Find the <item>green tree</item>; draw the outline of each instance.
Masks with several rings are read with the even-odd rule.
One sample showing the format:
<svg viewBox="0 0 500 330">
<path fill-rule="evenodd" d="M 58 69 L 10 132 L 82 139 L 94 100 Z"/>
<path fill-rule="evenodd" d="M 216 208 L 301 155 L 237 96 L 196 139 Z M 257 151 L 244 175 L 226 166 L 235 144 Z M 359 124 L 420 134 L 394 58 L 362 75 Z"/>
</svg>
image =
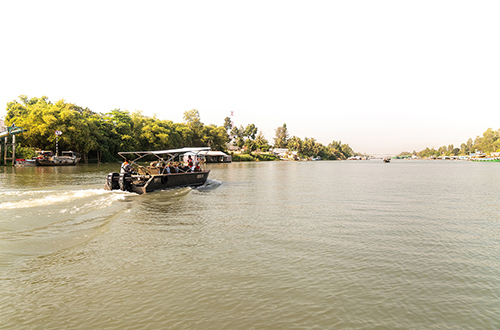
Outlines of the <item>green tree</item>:
<svg viewBox="0 0 500 330">
<path fill-rule="evenodd" d="M 216 125 L 209 125 L 203 127 L 202 136 L 203 136 L 202 141 L 202 146 L 208 146 L 214 150 L 226 151 L 227 147 L 226 147 L 229 141 L 229 136 L 224 126 L 217 127 Z"/>
<path fill-rule="evenodd" d="M 262 132 L 260 130 L 255 139 L 255 143 L 257 144 L 258 149 L 259 149 L 264 152 L 268 151 L 271 147 L 269 144 L 268 140 L 267 140 Z"/>
<path fill-rule="evenodd" d="M 467 154 L 469 154 L 473 151 L 474 143 L 473 139 L 471 138 L 469 138 L 466 144 L 467 146 Z"/>
<path fill-rule="evenodd" d="M 107 113 L 106 112 L 104 119 L 113 124 L 111 134 L 114 140 L 115 140 L 116 148 L 113 152 L 113 154 L 122 151 L 131 151 L 135 150 L 137 140 L 134 135 L 133 125 L 133 121 L 131 116 L 129 112 L 125 110 L 115 109 Z"/>
<path fill-rule="evenodd" d="M 228 134 L 230 133 L 233 126 L 232 122 L 230 117 L 226 117 L 224 120 L 224 122 L 223 126 L 226 130 Z"/>
<path fill-rule="evenodd" d="M 300 138 L 296 136 L 291 136 L 293 137 L 289 139 L 287 144 L 287 148 L 293 151 L 297 151 L 300 154 L 302 154 L 303 148 L 303 142 Z"/>
<path fill-rule="evenodd" d="M 241 148 L 242 147 L 243 147 L 245 142 L 244 137 L 244 133 L 245 131 L 242 125 L 241 127 L 241 124 L 239 128 L 235 126 L 233 127 L 231 131 L 231 135 L 233 139 L 233 144 Z"/>
<path fill-rule="evenodd" d="M 286 148 L 288 143 L 288 136 L 289 138 L 286 122 L 282 127 L 278 127 L 275 131 L 274 146 L 276 148 Z"/>
<path fill-rule="evenodd" d="M 257 132 L 258 132 L 258 128 L 253 124 L 248 124 L 250 125 L 247 125 L 244 131 L 243 135 L 248 138 L 252 140 L 255 140 Z"/>
<path fill-rule="evenodd" d="M 202 125 L 199 113 L 199 111 L 195 109 L 191 109 L 193 110 L 185 111 L 183 117 L 183 118 L 186 124 L 191 127 L 194 128 L 198 128 Z"/>
</svg>

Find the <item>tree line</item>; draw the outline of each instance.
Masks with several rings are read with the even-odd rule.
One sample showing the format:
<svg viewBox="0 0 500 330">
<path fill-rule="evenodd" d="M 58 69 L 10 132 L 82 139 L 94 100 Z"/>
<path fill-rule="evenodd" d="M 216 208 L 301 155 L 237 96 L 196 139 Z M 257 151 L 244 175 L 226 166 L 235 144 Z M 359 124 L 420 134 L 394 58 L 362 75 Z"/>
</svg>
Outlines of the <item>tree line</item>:
<svg viewBox="0 0 500 330">
<path fill-rule="evenodd" d="M 348 144 L 344 144 L 340 141 L 333 141 L 326 146 L 318 142 L 313 138 L 306 138 L 303 140 L 296 136 L 289 137 L 288 129 L 286 123 L 279 127 L 275 130 L 276 136 L 275 134 L 274 144 L 275 148 L 286 148 L 293 151 L 297 151 L 300 156 L 305 158 L 316 157 L 320 156 L 323 159 L 330 160 L 345 159 L 357 155 Z"/>
<path fill-rule="evenodd" d="M 227 151 L 227 145 L 232 144 L 251 152 L 259 150 L 265 152 L 273 147 L 254 124 L 239 127 L 233 126 L 229 117 L 225 118 L 222 126 L 202 124 L 198 110 L 194 109 L 184 112 L 182 124 L 143 115 L 140 111 L 131 111 L 115 109 L 105 113 L 99 113 L 62 100 L 52 103 L 46 96 L 29 98 L 22 94 L 17 100 L 7 103 L 6 125 L 14 124 L 27 130 L 16 137 L 18 145 L 16 152 L 18 158 L 29 158 L 36 155 L 36 150 L 54 150 L 56 138 L 55 131 L 61 131 L 62 135 L 58 137 L 59 150 L 71 150 L 81 153 L 83 161 L 111 162 L 116 160 L 117 153 L 121 151 L 161 150 L 189 146 L 196 147 L 209 146 L 214 150 Z M 277 128 L 274 147 L 285 148 L 296 151 L 303 157 L 315 157 L 320 156 L 324 159 L 345 159 L 355 154 L 347 144 L 334 141 L 326 147 L 312 138 L 301 139 L 295 136 L 289 139 L 286 124 Z"/>
<path fill-rule="evenodd" d="M 487 154 L 494 152 L 500 151 L 500 129 L 496 131 L 489 127 L 483 134 L 482 136 L 478 136 L 474 139 L 470 138 L 465 142 L 460 145 L 460 147 L 456 147 L 452 144 L 442 146 L 437 149 L 427 147 L 419 152 L 413 151 L 413 153 L 419 157 L 424 158 L 447 156 L 466 156 L 477 151 L 481 151 Z M 408 152 L 404 152 L 400 155 L 412 155 Z"/>
</svg>

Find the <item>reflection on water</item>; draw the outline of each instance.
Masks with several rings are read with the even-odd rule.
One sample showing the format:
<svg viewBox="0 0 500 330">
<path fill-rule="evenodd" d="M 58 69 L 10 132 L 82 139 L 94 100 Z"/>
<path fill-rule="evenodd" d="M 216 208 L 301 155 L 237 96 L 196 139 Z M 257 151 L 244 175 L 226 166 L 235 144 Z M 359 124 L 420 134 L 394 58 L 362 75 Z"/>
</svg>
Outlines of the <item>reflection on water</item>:
<svg viewBox="0 0 500 330">
<path fill-rule="evenodd" d="M 102 189 L 107 172 L 116 171 L 117 165 L 40 168 L 0 169 L 0 322 L 5 329 L 65 328 L 300 329 L 399 329 L 488 329 L 500 326 L 497 308 L 500 291 L 499 226 L 500 192 L 497 188 L 500 176 L 496 163 L 394 161 L 389 164 L 368 162 L 299 162 L 241 163 L 212 165 L 209 182 L 203 187 L 173 189 L 142 195 Z"/>
</svg>

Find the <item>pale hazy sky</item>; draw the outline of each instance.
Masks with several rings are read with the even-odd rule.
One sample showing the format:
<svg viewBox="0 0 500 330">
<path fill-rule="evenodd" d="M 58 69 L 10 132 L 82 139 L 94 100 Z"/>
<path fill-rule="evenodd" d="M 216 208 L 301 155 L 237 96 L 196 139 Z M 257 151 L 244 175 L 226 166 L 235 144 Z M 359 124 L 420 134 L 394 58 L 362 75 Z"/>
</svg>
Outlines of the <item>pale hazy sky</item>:
<svg viewBox="0 0 500 330">
<path fill-rule="evenodd" d="M 235 125 L 255 124 L 272 144 L 276 128 L 286 123 L 290 134 L 302 138 L 313 137 L 325 145 L 334 140 L 349 143 L 355 151 L 370 153 L 396 153 L 465 142 L 489 128 L 500 129 L 500 1 L 378 1 L 374 0 L 314 1 L 104 1 L 0 1 L 0 116 L 5 115 L 6 104 L 22 94 L 34 97 L 45 95 L 54 102 L 60 99 L 103 113 L 116 108 L 132 111 L 141 109 L 145 115 L 181 122 L 184 111 L 197 108 L 204 123 L 221 125 L 233 110 Z"/>
</svg>

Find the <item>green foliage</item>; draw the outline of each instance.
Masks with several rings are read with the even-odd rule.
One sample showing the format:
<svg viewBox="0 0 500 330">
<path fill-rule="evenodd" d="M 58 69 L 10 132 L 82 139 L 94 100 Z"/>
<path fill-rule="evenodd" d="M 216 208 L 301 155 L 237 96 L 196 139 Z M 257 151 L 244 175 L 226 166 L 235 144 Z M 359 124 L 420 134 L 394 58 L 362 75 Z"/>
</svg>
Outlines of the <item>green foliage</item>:
<svg viewBox="0 0 500 330">
<path fill-rule="evenodd" d="M 256 147 L 262 151 L 262 152 L 266 152 L 270 150 L 272 147 L 264 136 L 262 132 L 259 132 L 256 137 L 254 142 L 258 146 Z"/>
<path fill-rule="evenodd" d="M 237 162 L 240 161 L 253 161 L 255 160 L 253 156 L 251 154 L 247 154 L 245 153 L 243 154 L 233 154 L 232 156 L 232 160 Z"/>
<path fill-rule="evenodd" d="M 438 157 L 443 156 L 455 156 L 468 155 L 477 151 L 481 151 L 487 154 L 493 152 L 500 151 L 500 129 L 496 131 L 489 127 L 483 134 L 483 136 L 477 136 L 473 141 L 470 137 L 467 142 L 461 144 L 460 148 L 453 146 L 455 145 L 442 146 L 437 149 L 427 147 L 427 148 L 417 153 L 418 156 L 422 158 Z"/>
<path fill-rule="evenodd" d="M 348 144 L 343 144 L 340 142 L 332 141 L 328 146 L 324 146 L 324 145 L 318 142 L 313 138 L 307 138 L 307 137 L 303 140 L 296 136 L 291 137 L 286 146 L 289 150 L 298 152 L 299 157 L 304 158 L 315 158 L 319 156 L 325 160 L 347 159 L 355 154 Z"/>
<path fill-rule="evenodd" d="M 252 156 L 254 156 L 255 160 L 262 161 L 276 161 L 281 160 L 277 156 L 269 154 L 256 154 Z"/>
<path fill-rule="evenodd" d="M 272 147 L 269 145 L 262 132 L 259 132 L 257 127 L 253 124 L 248 124 L 244 129 L 242 125 L 238 127 L 235 126 L 231 128 L 230 134 L 233 140 L 233 144 L 241 148 L 246 147 L 248 152 L 259 150 L 268 150 Z M 229 119 L 229 117 L 226 117 L 226 123 Z"/>
<path fill-rule="evenodd" d="M 351 147 L 347 144 L 342 144 L 342 142 L 332 141 L 328 146 L 329 149 L 332 153 L 333 157 L 336 157 L 333 159 L 338 159 L 342 160 L 346 159 L 355 155 L 355 154 Z"/>
<path fill-rule="evenodd" d="M 286 122 L 282 127 L 278 127 L 275 131 L 275 133 L 274 144 L 275 148 L 286 148 L 288 143 L 288 136 L 289 138 Z"/>
<path fill-rule="evenodd" d="M 210 146 L 216 150 L 226 151 L 226 145 L 229 140 L 226 128 L 213 125 L 206 126 L 201 122 L 198 111 L 194 109 L 184 113 L 185 124 L 170 121 L 147 117 L 138 111 L 131 113 L 125 110 L 115 109 L 103 114 L 97 113 L 90 110 L 62 100 L 55 103 L 50 102 L 46 96 L 30 99 L 22 94 L 19 99 L 8 103 L 6 121 L 8 125 L 15 124 L 28 130 L 17 136 L 18 143 L 29 150 L 40 149 L 55 150 L 55 130 L 60 130 L 63 134 L 58 138 L 59 150 L 71 150 L 81 153 L 85 162 L 91 159 L 99 161 L 114 161 L 119 151 L 148 150 L 157 150 L 190 146 Z M 22 148 L 18 153 L 27 159 Z"/>
<path fill-rule="evenodd" d="M 15 159 L 30 159 L 38 154 L 35 152 L 38 150 L 37 149 L 29 147 L 27 147 L 21 144 L 17 143 L 16 144 L 15 155 Z M 11 154 L 12 156 L 12 146 L 7 146 L 7 147 L 9 158 Z M 0 158 L 0 164 L 4 164 L 4 157 L 3 153 Z M 4 150 L 2 145 L 2 147 L 2 153 Z M 10 160 L 8 160 L 8 164 L 10 164 Z M 19 136 L 21 135 L 15 135 L 17 136 L 15 137 Z M 10 139 L 9 137 L 9 141 L 11 141 Z"/>
<path fill-rule="evenodd" d="M 397 159 L 408 158 L 412 156 L 412 155 L 417 153 L 415 151 L 412 153 L 407 151 L 403 151 L 405 152 L 402 152 L 398 155 L 396 157 Z"/>
<path fill-rule="evenodd" d="M 18 143 L 27 149 L 19 149 L 19 154 L 26 158 L 36 149 L 54 150 L 56 138 L 54 132 L 59 129 L 63 134 L 58 138 L 59 150 L 72 150 L 82 154 L 84 162 L 92 161 L 105 162 L 115 161 L 118 151 L 157 150 L 189 146 L 199 147 L 208 146 L 215 150 L 226 151 L 230 133 L 233 143 L 241 148 L 245 146 L 248 154 L 232 156 L 235 161 L 266 160 L 274 160 L 278 157 L 264 154 L 250 155 L 255 150 L 266 152 L 272 148 L 269 142 L 253 123 L 245 126 L 234 127 L 229 117 L 225 118 L 223 126 L 207 125 L 202 124 L 198 110 L 194 109 L 184 112 L 184 124 L 145 116 L 139 111 L 131 112 L 117 108 L 101 114 L 62 100 L 52 103 L 46 96 L 30 98 L 22 94 L 19 99 L 8 103 L 6 121 L 10 125 L 14 123 L 28 131 L 18 135 Z M 298 153 L 301 158 L 318 157 L 325 159 L 345 159 L 355 154 L 349 145 L 334 141 L 326 147 L 312 138 L 300 139 L 294 135 L 290 140 L 287 127 L 285 123 L 277 128 L 274 148 L 287 148 Z M 490 132 L 481 140 L 464 147 L 470 150 L 474 145 L 488 141 L 492 147 L 500 148 L 497 132 Z M 452 148 L 451 152 L 456 152 L 456 148 Z"/>
<path fill-rule="evenodd" d="M 224 119 L 224 123 L 223 126 L 226 130 L 228 133 L 229 134 L 232 128 L 232 122 L 230 118 L 231 117 L 227 117 Z"/>
<path fill-rule="evenodd" d="M 253 124 L 248 124 L 243 133 L 244 137 L 246 137 L 252 140 L 255 140 L 256 136 L 256 135 L 258 131 L 257 127 Z"/>
<path fill-rule="evenodd" d="M 200 117 L 198 110 L 194 109 L 187 111 L 184 112 L 183 118 L 186 124 L 192 128 L 198 128 L 202 125 Z"/>
</svg>

